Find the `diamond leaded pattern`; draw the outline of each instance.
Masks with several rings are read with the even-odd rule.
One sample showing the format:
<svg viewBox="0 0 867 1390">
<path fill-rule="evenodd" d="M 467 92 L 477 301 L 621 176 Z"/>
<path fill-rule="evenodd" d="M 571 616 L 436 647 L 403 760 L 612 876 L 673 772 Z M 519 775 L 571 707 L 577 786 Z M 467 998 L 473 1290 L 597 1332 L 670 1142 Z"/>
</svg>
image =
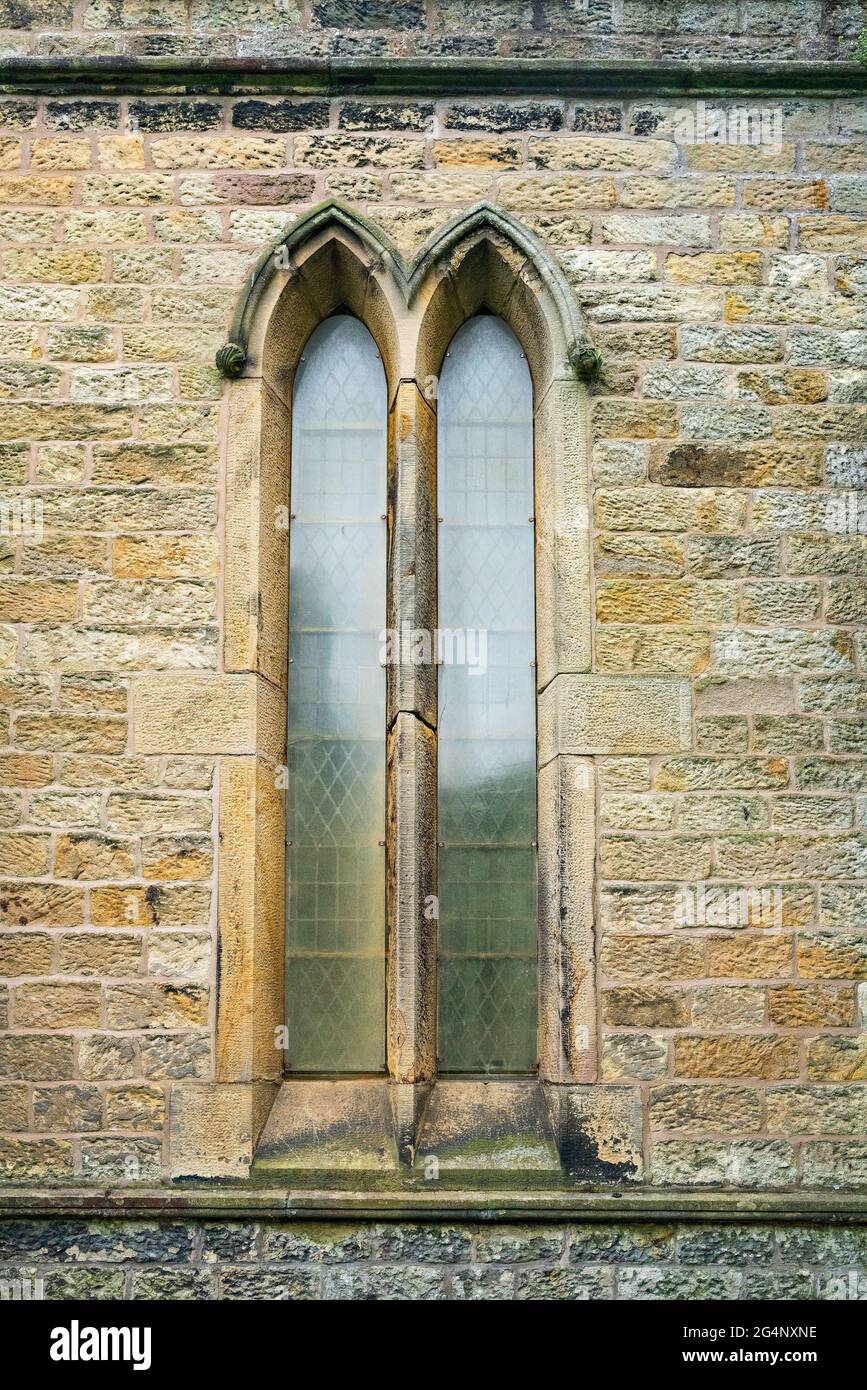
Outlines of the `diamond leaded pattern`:
<svg viewBox="0 0 867 1390">
<path fill-rule="evenodd" d="M 438 393 L 439 628 L 473 628 L 485 639 L 464 642 L 476 661 L 441 665 L 439 675 L 439 1067 L 450 1072 L 527 1072 L 536 1062 L 536 962 L 534 588 L 532 390 L 528 369 L 515 337 L 501 320 L 485 315 L 468 321 L 455 337 L 444 364 Z"/>
<path fill-rule="evenodd" d="M 384 818 L 383 757 L 381 747 L 373 740 L 367 742 L 343 739 L 300 743 L 290 749 L 288 762 L 290 789 L 288 812 L 289 838 L 296 845 L 359 847 L 377 845 L 382 838 Z"/>
<path fill-rule="evenodd" d="M 290 1070 L 349 1072 L 382 1070 L 384 1049 L 380 1037 L 384 1025 L 380 996 L 384 984 L 382 955 L 371 959 L 354 956 L 315 955 L 293 957 L 290 974 L 300 1007 L 290 1027 L 287 1061 Z"/>
<path fill-rule="evenodd" d="M 371 551 L 375 554 L 381 549 L 382 522 L 378 514 L 372 522 L 362 523 L 336 522 L 315 523 L 296 519 L 293 525 L 292 538 L 295 555 L 292 569 L 298 605 L 303 605 L 307 627 L 348 631 L 377 631 L 381 616 L 383 577 L 373 571 L 370 561 Z"/>
<path fill-rule="evenodd" d="M 481 739 L 472 741 L 442 740 L 439 753 L 439 833 L 442 841 L 450 845 L 531 845 L 535 830 L 535 778 L 533 765 L 534 749 L 532 741 L 510 743 L 499 739 Z"/>
<path fill-rule="evenodd" d="M 290 641 L 288 740 L 286 994 L 289 1069 L 346 1072 L 383 1070 L 385 1047 L 385 671 L 379 660 L 380 634 L 385 624 L 386 385 L 375 343 L 364 326 L 348 315 L 328 318 L 310 338 L 296 378 L 293 401 L 292 498 L 293 522 L 290 543 Z"/>
<path fill-rule="evenodd" d="M 441 529 L 439 562 L 440 568 L 440 601 L 449 616 L 449 626 L 482 627 L 500 632 L 515 631 L 532 632 L 534 620 L 534 590 L 526 582 L 528 572 L 532 574 L 533 556 L 533 534 L 528 511 L 519 525 L 494 523 L 484 525 L 444 524 Z"/>
<path fill-rule="evenodd" d="M 535 1066 L 536 990 L 535 960 L 500 957 L 445 959 L 439 964 L 440 1013 L 449 1019 L 448 1050 L 441 1050 L 440 1065 L 442 1070 L 458 1070 L 474 1073 L 528 1072 Z"/>
</svg>

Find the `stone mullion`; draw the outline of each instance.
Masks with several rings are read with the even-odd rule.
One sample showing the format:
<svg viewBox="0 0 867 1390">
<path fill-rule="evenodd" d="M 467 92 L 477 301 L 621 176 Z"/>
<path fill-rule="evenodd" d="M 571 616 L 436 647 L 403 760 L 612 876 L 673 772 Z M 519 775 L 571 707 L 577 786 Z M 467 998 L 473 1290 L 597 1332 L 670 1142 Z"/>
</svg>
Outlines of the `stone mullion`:
<svg viewBox="0 0 867 1390">
<path fill-rule="evenodd" d="M 404 624 L 409 632 L 424 632 L 433 637 L 436 621 L 436 525 L 435 510 L 436 480 L 435 415 L 413 381 L 400 380 L 389 414 L 389 562 L 387 601 L 387 626 L 400 637 Z M 433 729 L 436 725 L 437 697 L 436 669 L 432 662 L 408 660 L 399 645 L 397 661 L 389 667 L 388 696 L 388 723 L 391 728 L 399 712 L 412 713 Z"/>
<path fill-rule="evenodd" d="M 387 612 L 392 655 L 388 670 L 388 867 L 387 1064 L 399 1154 L 411 1163 L 416 1143 L 418 1120 L 436 1067 L 436 668 L 433 663 L 436 620 L 435 416 L 413 380 L 398 383 L 389 418 L 389 548 Z"/>
</svg>

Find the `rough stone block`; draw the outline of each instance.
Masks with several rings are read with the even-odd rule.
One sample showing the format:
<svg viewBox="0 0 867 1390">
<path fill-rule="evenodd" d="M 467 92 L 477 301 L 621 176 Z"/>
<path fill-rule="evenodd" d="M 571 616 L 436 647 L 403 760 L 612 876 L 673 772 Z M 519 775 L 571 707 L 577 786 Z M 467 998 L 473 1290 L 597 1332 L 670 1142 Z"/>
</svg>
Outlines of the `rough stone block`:
<svg viewBox="0 0 867 1390">
<path fill-rule="evenodd" d="M 179 676 L 166 674 L 135 682 L 132 691 L 132 730 L 133 748 L 136 753 L 221 754 L 258 754 L 279 759 L 285 742 L 283 727 L 284 696 L 266 680 L 249 674 L 199 675 Z"/>
<path fill-rule="evenodd" d="M 243 1084 L 189 1084 L 173 1086 L 170 1119 L 172 1176 L 176 1178 L 202 1178 L 243 1179 L 248 1175 L 254 1138 L 252 1086 Z"/>
<path fill-rule="evenodd" d="M 622 678 L 590 675 L 564 674 L 555 678 L 543 693 L 540 702 L 540 759 L 543 763 L 560 753 L 579 754 L 639 754 L 673 752 L 691 747 L 691 707 L 688 682 L 662 678 Z"/>
<path fill-rule="evenodd" d="M 640 1096 L 636 1088 L 598 1084 L 592 1087 L 554 1086 L 546 1088 L 563 1166 L 574 1178 L 588 1182 L 637 1181 L 642 1178 L 643 1169 Z"/>
</svg>

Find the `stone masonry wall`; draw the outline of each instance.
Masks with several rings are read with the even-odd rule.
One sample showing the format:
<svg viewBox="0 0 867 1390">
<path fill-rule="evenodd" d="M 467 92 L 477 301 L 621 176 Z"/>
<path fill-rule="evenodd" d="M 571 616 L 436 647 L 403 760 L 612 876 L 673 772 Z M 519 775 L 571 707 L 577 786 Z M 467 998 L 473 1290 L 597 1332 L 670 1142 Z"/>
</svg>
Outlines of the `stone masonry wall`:
<svg viewBox="0 0 867 1390">
<path fill-rule="evenodd" d="M 418 1300 L 813 1300 L 849 1301 L 867 1298 L 867 1235 L 863 1229 L 809 1226 L 629 1224 L 559 1226 L 237 1222 L 0 1221 L 0 1281 L 19 1281 L 48 1299 Z"/>
<path fill-rule="evenodd" d="M 857 35 L 867 22 L 865 0 L 620 0 L 218 0 L 6 0 L 0 0 L 0 32 L 4 56 L 35 55 L 48 58 L 107 55 L 188 59 L 221 57 L 392 58 L 461 56 L 566 59 L 702 59 L 762 63 L 798 60 L 852 60 Z"/>
<path fill-rule="evenodd" d="M 263 247 L 306 207 L 332 194 L 369 214 L 408 252 L 458 208 L 487 197 L 524 219 L 562 260 L 606 366 L 593 408 L 595 672 L 682 675 L 692 680 L 691 750 L 678 756 L 599 758 L 598 944 L 602 1080 L 641 1095 L 644 1179 L 657 1184 L 853 1187 L 867 1180 L 867 983 L 867 783 L 864 484 L 867 477 L 867 103 L 785 100 L 780 146 L 675 142 L 684 108 L 653 102 L 530 100 L 377 101 L 346 99 L 9 99 L 0 104 L 0 470 L 4 507 L 40 501 L 43 532 L 0 536 L 0 875 L 0 1177 L 10 1183 L 159 1181 L 168 1171 L 167 1116 L 172 1089 L 212 1076 L 217 825 L 213 762 L 200 757 L 131 756 L 127 698 L 133 677 L 219 668 L 222 450 L 225 446 L 223 384 L 212 363 L 245 275 Z M 570 1264 L 559 1281 L 586 1277 Z"/>
</svg>

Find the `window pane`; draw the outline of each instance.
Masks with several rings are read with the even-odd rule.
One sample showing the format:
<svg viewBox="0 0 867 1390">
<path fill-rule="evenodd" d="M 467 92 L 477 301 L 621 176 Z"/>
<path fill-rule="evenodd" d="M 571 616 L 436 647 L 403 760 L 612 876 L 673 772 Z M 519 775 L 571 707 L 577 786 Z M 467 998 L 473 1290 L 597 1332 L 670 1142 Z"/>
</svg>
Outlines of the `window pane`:
<svg viewBox="0 0 867 1390">
<path fill-rule="evenodd" d="M 380 634 L 385 625 L 386 381 L 373 338 L 359 320 L 340 314 L 323 322 L 310 338 L 296 376 L 293 401 L 290 564 L 290 644 L 288 742 L 287 868 L 288 906 L 286 985 L 288 1039 L 287 1064 L 292 1071 L 381 1071 L 385 1064 L 385 670 L 379 660 Z"/>
<path fill-rule="evenodd" d="M 520 346 L 508 326 L 493 316 L 471 319 L 455 336 L 443 365 L 438 394 L 439 629 L 440 633 L 438 774 L 439 780 L 439 1069 L 454 1072 L 528 1072 L 536 1065 L 536 792 L 532 384 Z"/>
</svg>

